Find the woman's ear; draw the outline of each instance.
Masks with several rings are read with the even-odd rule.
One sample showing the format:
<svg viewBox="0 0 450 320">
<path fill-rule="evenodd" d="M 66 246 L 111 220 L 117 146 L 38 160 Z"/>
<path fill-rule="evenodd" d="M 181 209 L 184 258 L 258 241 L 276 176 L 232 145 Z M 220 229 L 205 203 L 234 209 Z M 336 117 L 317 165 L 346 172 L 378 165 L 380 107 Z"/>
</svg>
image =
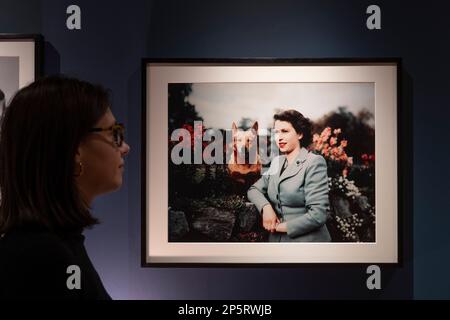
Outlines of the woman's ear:
<svg viewBox="0 0 450 320">
<path fill-rule="evenodd" d="M 303 134 L 298 134 L 298 140 L 301 140 L 303 138 Z"/>
<path fill-rule="evenodd" d="M 82 144 L 81 144 L 77 147 L 75 155 L 75 159 L 74 159 L 76 163 L 78 163 L 83 160 L 82 159 L 83 149 Z"/>
</svg>

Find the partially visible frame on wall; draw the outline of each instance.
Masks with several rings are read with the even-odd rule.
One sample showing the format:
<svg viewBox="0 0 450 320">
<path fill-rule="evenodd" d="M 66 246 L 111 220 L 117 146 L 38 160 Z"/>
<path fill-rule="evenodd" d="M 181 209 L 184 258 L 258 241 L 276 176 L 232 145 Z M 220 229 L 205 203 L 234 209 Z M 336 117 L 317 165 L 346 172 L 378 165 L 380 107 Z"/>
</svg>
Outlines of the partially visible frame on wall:
<svg viewBox="0 0 450 320">
<path fill-rule="evenodd" d="M 142 67 L 143 82 L 142 131 L 142 266 L 211 265 L 223 266 L 264 264 L 345 263 L 399 263 L 400 231 L 398 188 L 398 140 L 399 88 L 401 59 L 144 59 Z M 275 164 L 286 155 L 283 128 L 274 126 L 274 114 L 293 109 L 309 119 L 312 127 L 309 140 L 306 127 L 298 131 L 300 151 L 285 170 Z M 279 218 L 271 233 L 264 229 L 260 209 L 269 204 Z M 313 162 L 322 162 L 322 173 L 318 175 Z M 256 195 L 247 192 L 258 181 Z M 293 127 L 292 122 L 285 120 L 277 123 Z"/>
<path fill-rule="evenodd" d="M 42 74 L 43 54 L 43 37 L 40 35 L 14 34 L 0 34 L 0 117 L 4 108 L 16 91 L 39 78 Z"/>
</svg>

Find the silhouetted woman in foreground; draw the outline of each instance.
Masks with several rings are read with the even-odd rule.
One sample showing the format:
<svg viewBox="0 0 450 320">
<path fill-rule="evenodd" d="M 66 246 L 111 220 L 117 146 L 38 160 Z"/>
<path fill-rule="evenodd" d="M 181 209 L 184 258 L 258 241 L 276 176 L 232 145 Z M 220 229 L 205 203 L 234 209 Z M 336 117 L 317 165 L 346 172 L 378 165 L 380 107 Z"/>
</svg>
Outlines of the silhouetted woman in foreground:
<svg viewBox="0 0 450 320">
<path fill-rule="evenodd" d="M 110 109 L 108 93 L 101 87 L 79 80 L 62 77 L 49 77 L 37 81 L 17 92 L 3 115 L 0 136 L 0 299 L 28 298 L 33 299 L 110 299 L 100 279 L 85 250 L 83 230 L 97 224 L 98 220 L 91 215 L 90 206 L 96 196 L 117 190 L 122 184 L 124 157 L 129 151 L 129 146 L 123 141 L 124 127 L 117 123 Z"/>
</svg>

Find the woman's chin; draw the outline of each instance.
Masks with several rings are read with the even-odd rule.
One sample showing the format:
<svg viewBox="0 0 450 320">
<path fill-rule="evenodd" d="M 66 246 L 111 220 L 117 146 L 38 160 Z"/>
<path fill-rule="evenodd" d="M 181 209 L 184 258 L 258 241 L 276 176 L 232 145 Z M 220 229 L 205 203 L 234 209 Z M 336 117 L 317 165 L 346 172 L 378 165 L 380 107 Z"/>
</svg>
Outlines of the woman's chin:
<svg viewBox="0 0 450 320">
<path fill-rule="evenodd" d="M 111 192 L 117 191 L 122 186 L 123 180 L 122 176 L 120 174 L 120 177 L 119 175 L 111 185 Z"/>
</svg>

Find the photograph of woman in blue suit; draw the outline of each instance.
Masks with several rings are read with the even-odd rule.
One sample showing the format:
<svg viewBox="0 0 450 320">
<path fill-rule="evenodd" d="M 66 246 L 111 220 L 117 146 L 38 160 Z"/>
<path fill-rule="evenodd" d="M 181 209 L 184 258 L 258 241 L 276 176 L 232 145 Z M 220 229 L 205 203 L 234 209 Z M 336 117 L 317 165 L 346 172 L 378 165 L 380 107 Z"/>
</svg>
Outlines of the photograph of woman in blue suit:
<svg viewBox="0 0 450 320">
<path fill-rule="evenodd" d="M 312 125 L 309 119 L 296 110 L 287 110 L 274 115 L 274 130 L 276 143 L 281 154 L 273 159 L 267 172 L 255 183 L 249 189 L 247 194 L 248 198 L 257 208 L 261 214 L 264 228 L 270 232 L 268 242 L 328 242 L 332 240 L 326 225 L 329 203 L 327 165 L 324 158 L 307 150 L 312 140 Z"/>
</svg>

